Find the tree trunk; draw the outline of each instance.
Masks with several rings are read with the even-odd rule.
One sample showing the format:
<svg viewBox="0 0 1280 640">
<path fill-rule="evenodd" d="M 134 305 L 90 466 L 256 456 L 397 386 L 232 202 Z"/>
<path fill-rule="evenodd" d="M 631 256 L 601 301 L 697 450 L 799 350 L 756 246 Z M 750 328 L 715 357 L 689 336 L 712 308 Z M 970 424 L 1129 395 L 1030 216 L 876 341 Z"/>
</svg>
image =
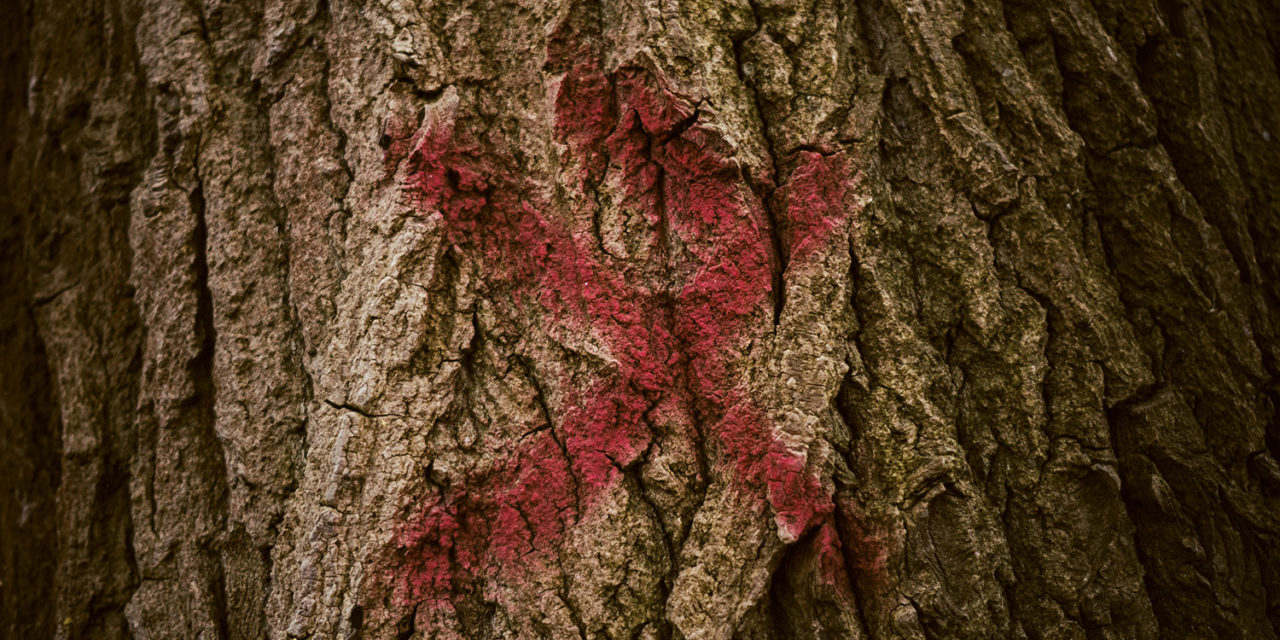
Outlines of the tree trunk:
<svg viewBox="0 0 1280 640">
<path fill-rule="evenodd" d="M 0 221 L 0 430 L 0 635 L 11 638 L 555 638 L 780 640 L 794 638 L 1277 638 L 1280 604 L 1280 7 L 1267 0 L 654 0 L 650 2 L 235 0 L 4 0 Z"/>
</svg>

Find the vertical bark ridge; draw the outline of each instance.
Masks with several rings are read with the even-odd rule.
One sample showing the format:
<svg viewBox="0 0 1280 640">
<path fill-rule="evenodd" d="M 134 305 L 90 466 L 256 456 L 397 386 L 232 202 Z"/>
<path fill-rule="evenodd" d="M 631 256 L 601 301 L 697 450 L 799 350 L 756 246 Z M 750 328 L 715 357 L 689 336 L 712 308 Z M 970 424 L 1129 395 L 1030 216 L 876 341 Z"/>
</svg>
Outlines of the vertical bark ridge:
<svg viewBox="0 0 1280 640">
<path fill-rule="evenodd" d="M 0 409 L 11 479 L 0 502 L 0 633 L 63 637 L 350 638 L 1037 638 L 1276 637 L 1279 606 L 1280 281 L 1278 12 L 1265 1 L 787 0 L 408 2 L 110 0 L 82 10 L 14 0 L 1 49 L 4 175 L 5 364 Z M 29 590 L 9 586 L 36 572 Z"/>
</svg>

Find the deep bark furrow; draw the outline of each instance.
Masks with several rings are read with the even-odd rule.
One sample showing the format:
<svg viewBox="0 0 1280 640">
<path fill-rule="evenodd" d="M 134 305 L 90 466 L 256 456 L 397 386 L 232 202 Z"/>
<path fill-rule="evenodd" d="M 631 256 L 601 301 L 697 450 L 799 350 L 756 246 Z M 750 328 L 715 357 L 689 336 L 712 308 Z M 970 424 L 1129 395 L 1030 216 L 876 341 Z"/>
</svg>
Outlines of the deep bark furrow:
<svg viewBox="0 0 1280 640">
<path fill-rule="evenodd" d="M 1280 98 L 1279 13 L 1269 2 L 1043 0 L 696 0 L 654 3 L 218 1 L 114 0 L 81 11 L 40 0 L 6 1 L 0 93 L 4 294 L 0 418 L 7 478 L 0 501 L 0 637 L 773 639 L 1277 637 L 1280 612 Z"/>
</svg>

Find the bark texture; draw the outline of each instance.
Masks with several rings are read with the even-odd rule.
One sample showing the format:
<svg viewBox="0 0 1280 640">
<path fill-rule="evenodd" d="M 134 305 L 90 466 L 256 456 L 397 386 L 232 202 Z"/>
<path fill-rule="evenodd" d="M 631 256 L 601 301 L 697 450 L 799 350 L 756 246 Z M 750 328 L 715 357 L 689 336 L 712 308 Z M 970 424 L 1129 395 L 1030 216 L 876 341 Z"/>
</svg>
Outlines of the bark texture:
<svg viewBox="0 0 1280 640">
<path fill-rule="evenodd" d="M 86 0 L 4 0 L 1 15 L 0 306 L 0 635 L 13 638 L 571 638 L 727 640 L 943 638 L 1086 639 L 1277 638 L 1280 602 L 1280 7 L 1267 0 L 507 0 Z"/>
</svg>

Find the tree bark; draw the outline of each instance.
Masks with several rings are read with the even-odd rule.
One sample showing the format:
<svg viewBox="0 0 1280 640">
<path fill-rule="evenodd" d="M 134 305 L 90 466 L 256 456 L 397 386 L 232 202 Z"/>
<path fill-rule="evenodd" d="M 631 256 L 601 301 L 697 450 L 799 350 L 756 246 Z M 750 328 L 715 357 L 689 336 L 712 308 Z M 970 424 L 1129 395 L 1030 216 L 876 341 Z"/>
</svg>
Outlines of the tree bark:
<svg viewBox="0 0 1280 640">
<path fill-rule="evenodd" d="M 1277 638 L 1280 614 L 1280 7 L 1265 0 L 655 0 L 648 2 L 233 0 L 4 0 L 0 221 L 0 430 L 0 635 L 13 638 L 560 638 L 765 640 L 797 638 Z"/>
</svg>

